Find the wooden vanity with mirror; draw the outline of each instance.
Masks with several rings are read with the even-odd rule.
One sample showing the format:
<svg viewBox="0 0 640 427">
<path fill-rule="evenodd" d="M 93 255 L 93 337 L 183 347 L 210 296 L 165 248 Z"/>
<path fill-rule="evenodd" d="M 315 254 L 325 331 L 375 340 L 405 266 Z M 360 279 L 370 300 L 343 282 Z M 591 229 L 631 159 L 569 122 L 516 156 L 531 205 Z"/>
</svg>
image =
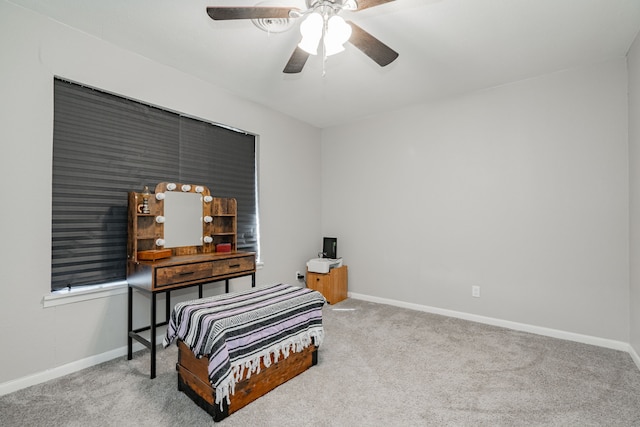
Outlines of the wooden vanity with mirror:
<svg viewBox="0 0 640 427">
<path fill-rule="evenodd" d="M 213 197 L 206 186 L 164 182 L 158 184 L 152 194 L 146 187 L 143 192 L 130 192 L 128 200 L 128 234 L 127 257 L 128 305 L 128 361 L 132 358 L 132 340 L 135 339 L 151 350 L 150 379 L 155 377 L 156 327 L 167 324 L 171 310 L 170 291 L 198 285 L 198 296 L 202 299 L 202 286 L 207 283 L 225 281 L 225 292 L 229 292 L 229 279 L 251 275 L 251 285 L 255 288 L 255 253 L 237 251 L 237 203 L 235 199 Z M 133 289 L 150 295 L 150 325 L 133 329 Z M 165 321 L 158 323 L 156 319 L 156 302 L 158 293 L 166 293 Z M 149 340 L 139 334 L 144 331 L 149 331 Z"/>
</svg>

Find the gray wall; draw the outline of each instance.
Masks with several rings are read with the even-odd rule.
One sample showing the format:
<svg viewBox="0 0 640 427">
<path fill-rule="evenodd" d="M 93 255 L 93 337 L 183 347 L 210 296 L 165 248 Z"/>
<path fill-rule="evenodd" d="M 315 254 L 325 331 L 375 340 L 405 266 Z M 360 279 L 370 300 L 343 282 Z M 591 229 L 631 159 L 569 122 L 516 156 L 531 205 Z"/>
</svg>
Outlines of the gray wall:
<svg viewBox="0 0 640 427">
<path fill-rule="evenodd" d="M 629 141 L 630 189 L 630 258 L 631 262 L 630 287 L 630 342 L 636 354 L 640 356 L 640 36 L 638 36 L 631 48 L 628 58 L 629 94 Z"/>
<path fill-rule="evenodd" d="M 627 96 L 626 62 L 623 58 L 522 81 L 432 104 L 426 104 L 323 131 L 322 148 L 323 234 L 337 236 L 339 250 L 349 268 L 349 291 L 388 300 L 551 329 L 613 341 L 624 347 L 629 338 L 628 183 Z M 481 298 L 472 298 L 472 285 L 481 286 Z"/>
<path fill-rule="evenodd" d="M 41 305 L 50 288 L 52 81 L 56 75 L 147 102 L 259 134 L 260 220 L 264 268 L 258 271 L 258 283 L 288 282 L 318 250 L 321 235 L 338 236 L 339 251 L 350 268 L 349 289 L 356 294 L 593 336 L 632 344 L 640 352 L 640 263 L 629 263 L 629 223 L 632 231 L 631 258 L 637 260 L 640 199 L 638 153 L 640 147 L 638 114 L 640 48 L 637 41 L 629 58 L 631 121 L 627 128 L 626 64 L 622 59 L 565 71 L 322 131 L 233 96 L 199 80 L 126 51 L 0 0 L 0 145 L 0 176 L 4 184 L 0 233 L 3 245 L 0 309 L 1 339 L 12 350 L 4 351 L 0 377 L 0 391 L 46 379 L 49 371 L 59 374 L 95 360 L 96 356 L 116 357 L 125 353 L 126 297 L 122 294 L 48 308 Z M 481 298 L 471 298 L 471 285 L 481 285 Z M 630 128 L 632 157 L 629 163 L 627 131 Z M 137 306 L 143 313 L 147 302 L 139 299 Z M 236 288 L 247 286 L 241 279 L 232 285 Z M 178 298 L 192 298 L 192 293 L 179 293 Z M 632 207 L 629 222 L 629 191 Z"/>
<path fill-rule="evenodd" d="M 2 154 L 0 158 L 0 181 L 4 183 L 0 227 L 3 246 L 0 309 L 0 339 L 7 348 L 2 353 L 3 364 L 0 368 L 0 384 L 56 369 L 60 372 L 82 365 L 77 362 L 104 354 L 115 356 L 123 353 L 126 342 L 126 293 L 43 309 L 43 298 L 50 293 L 51 181 L 53 98 L 53 76 L 58 76 L 208 120 L 236 127 L 259 135 L 260 226 L 264 266 L 257 274 L 258 284 L 277 282 L 293 282 L 295 271 L 304 269 L 305 262 L 317 252 L 320 241 L 320 201 L 317 195 L 320 185 L 320 130 L 233 96 L 202 81 L 123 50 L 0 0 L 0 109 Z M 138 312 L 147 313 L 148 301 L 141 297 L 137 299 Z M 234 282 L 233 287 L 250 286 L 245 279 Z M 176 298 L 189 298 L 195 295 L 184 293 Z"/>
</svg>

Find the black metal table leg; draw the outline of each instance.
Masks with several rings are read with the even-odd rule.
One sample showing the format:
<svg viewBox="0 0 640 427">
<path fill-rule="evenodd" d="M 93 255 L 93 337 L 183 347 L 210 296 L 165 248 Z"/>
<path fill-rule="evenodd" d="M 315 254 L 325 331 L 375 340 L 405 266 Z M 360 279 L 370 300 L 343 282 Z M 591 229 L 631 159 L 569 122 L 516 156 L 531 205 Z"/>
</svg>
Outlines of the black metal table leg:
<svg viewBox="0 0 640 427">
<path fill-rule="evenodd" d="M 225 293 L 229 293 L 229 279 L 225 279 Z"/>
<path fill-rule="evenodd" d="M 171 309 L 170 295 L 170 291 L 166 291 L 166 296 L 165 315 L 165 322 L 169 322 L 170 315 Z"/>
<path fill-rule="evenodd" d="M 133 293 L 133 289 L 130 287 L 128 287 L 128 322 L 127 341 L 128 349 L 127 356 L 127 360 L 132 360 L 132 346 L 133 342 L 132 338 L 130 334 L 133 328 L 132 312 L 133 308 L 132 297 Z"/>
<path fill-rule="evenodd" d="M 150 334 L 150 350 L 151 352 L 150 357 L 150 378 L 152 379 L 156 377 L 156 293 L 152 291 L 151 296 L 151 311 Z"/>
</svg>

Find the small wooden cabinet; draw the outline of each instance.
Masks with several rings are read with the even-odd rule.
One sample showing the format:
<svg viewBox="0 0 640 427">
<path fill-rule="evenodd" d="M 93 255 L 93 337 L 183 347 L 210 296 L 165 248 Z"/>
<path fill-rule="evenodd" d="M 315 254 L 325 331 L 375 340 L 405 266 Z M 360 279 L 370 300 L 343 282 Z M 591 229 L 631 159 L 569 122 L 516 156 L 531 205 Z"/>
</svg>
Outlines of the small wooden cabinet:
<svg viewBox="0 0 640 427">
<path fill-rule="evenodd" d="M 331 269 L 328 273 L 321 273 L 309 272 L 307 269 L 307 287 L 320 292 L 330 304 L 334 304 L 347 298 L 348 280 L 348 269 L 346 265 L 340 267 Z"/>
</svg>

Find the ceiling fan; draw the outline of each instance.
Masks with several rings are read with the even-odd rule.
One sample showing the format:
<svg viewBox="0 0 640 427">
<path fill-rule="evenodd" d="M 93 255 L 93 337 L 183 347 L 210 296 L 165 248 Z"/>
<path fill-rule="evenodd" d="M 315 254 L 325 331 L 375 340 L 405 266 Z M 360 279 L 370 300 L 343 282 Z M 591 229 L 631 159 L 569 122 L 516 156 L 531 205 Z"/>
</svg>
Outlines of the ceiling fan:
<svg viewBox="0 0 640 427">
<path fill-rule="evenodd" d="M 324 58 L 344 50 L 344 43 L 349 42 L 382 67 L 386 66 L 395 60 L 399 54 L 382 42 L 352 22 L 346 21 L 338 15 L 344 10 L 351 11 L 359 11 L 396 0 L 305 0 L 307 9 L 303 10 L 293 7 L 268 6 L 220 7 L 207 7 L 207 13 L 214 20 L 238 20 L 247 19 L 252 20 L 258 27 L 260 21 L 268 23 L 279 20 L 291 20 L 299 18 L 304 18 L 300 26 L 302 39 L 293 52 L 283 71 L 285 73 L 300 73 L 304 66 L 309 56 L 317 54 L 317 48 L 321 46 Z"/>
</svg>

